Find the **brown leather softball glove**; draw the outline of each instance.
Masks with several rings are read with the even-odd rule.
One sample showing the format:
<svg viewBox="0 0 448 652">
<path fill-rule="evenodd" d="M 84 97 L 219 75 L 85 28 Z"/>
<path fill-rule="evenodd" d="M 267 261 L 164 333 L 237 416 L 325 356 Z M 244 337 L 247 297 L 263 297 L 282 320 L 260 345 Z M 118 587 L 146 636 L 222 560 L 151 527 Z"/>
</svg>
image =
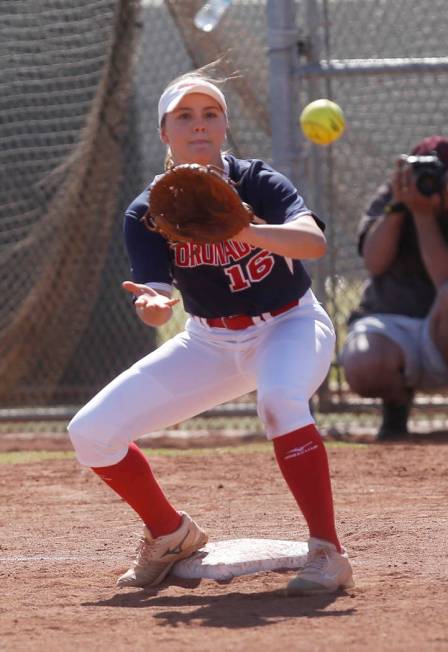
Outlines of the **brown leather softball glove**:
<svg viewBox="0 0 448 652">
<path fill-rule="evenodd" d="M 167 171 L 158 178 L 150 188 L 149 209 L 142 219 L 148 229 L 158 232 L 166 238 L 173 241 L 206 243 L 217 242 L 230 239 L 250 223 L 254 216 L 249 206 L 241 201 L 234 182 L 230 180 L 217 168 L 211 165 L 181 164 Z"/>
</svg>

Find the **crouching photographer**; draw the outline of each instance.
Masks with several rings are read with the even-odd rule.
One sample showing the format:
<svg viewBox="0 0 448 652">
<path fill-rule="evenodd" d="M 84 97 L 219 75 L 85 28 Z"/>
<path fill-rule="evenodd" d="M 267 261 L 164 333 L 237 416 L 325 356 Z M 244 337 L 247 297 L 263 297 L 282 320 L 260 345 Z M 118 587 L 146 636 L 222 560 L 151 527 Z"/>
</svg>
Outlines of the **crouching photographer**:
<svg viewBox="0 0 448 652">
<path fill-rule="evenodd" d="M 448 387 L 448 137 L 431 136 L 420 142 L 410 154 L 398 157 L 391 181 L 381 187 L 360 222 L 358 248 L 369 275 L 359 306 L 349 317 L 349 329 L 341 358 L 347 382 L 353 391 L 364 397 L 379 397 L 383 399 L 383 419 L 378 435 L 379 440 L 393 440 L 406 437 L 408 433 L 408 419 L 415 391 L 432 392 Z"/>
</svg>

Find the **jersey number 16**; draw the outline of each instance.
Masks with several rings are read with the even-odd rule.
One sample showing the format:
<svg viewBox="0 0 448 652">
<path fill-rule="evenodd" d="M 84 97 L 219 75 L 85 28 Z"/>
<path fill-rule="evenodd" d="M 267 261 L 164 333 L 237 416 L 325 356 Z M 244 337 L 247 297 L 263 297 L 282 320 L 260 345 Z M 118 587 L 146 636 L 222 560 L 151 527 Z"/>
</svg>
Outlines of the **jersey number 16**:
<svg viewBox="0 0 448 652">
<path fill-rule="evenodd" d="M 249 259 L 244 265 L 235 264 L 223 270 L 230 279 L 230 291 L 237 292 L 250 288 L 251 284 L 259 282 L 269 275 L 275 263 L 274 256 L 265 250 L 262 250 Z"/>
</svg>

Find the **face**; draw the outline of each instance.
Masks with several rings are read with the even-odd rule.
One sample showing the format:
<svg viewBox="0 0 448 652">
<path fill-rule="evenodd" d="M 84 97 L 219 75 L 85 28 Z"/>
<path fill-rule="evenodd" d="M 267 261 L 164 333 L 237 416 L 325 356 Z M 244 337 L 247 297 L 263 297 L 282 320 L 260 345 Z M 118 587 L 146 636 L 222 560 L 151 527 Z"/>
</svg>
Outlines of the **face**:
<svg viewBox="0 0 448 652">
<path fill-rule="evenodd" d="M 175 164 L 190 163 L 221 165 L 221 149 L 225 139 L 227 123 L 225 114 L 219 104 L 210 96 L 199 93 L 192 93 L 185 96 L 173 111 L 166 114 L 161 129 L 161 141 L 170 146 Z"/>
</svg>

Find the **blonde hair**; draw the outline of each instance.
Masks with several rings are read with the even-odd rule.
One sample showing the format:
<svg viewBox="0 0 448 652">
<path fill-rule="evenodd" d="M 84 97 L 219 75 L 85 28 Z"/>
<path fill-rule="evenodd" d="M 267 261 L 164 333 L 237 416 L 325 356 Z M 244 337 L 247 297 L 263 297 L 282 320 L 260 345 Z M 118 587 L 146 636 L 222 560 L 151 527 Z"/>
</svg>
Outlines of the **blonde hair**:
<svg viewBox="0 0 448 652">
<path fill-rule="evenodd" d="M 235 71 L 229 76 L 224 77 L 219 75 L 218 72 L 219 67 L 224 63 L 226 57 L 222 57 L 195 70 L 183 74 L 173 80 L 165 87 L 164 92 L 173 85 L 183 82 L 184 80 L 199 79 L 202 81 L 206 81 L 219 87 L 224 85 L 228 81 L 242 77 L 239 73 Z M 174 168 L 174 162 L 170 147 L 167 145 L 164 163 L 164 169 L 167 170 Z M 161 124 L 161 129 L 165 123 L 165 116 L 163 116 Z"/>
</svg>

